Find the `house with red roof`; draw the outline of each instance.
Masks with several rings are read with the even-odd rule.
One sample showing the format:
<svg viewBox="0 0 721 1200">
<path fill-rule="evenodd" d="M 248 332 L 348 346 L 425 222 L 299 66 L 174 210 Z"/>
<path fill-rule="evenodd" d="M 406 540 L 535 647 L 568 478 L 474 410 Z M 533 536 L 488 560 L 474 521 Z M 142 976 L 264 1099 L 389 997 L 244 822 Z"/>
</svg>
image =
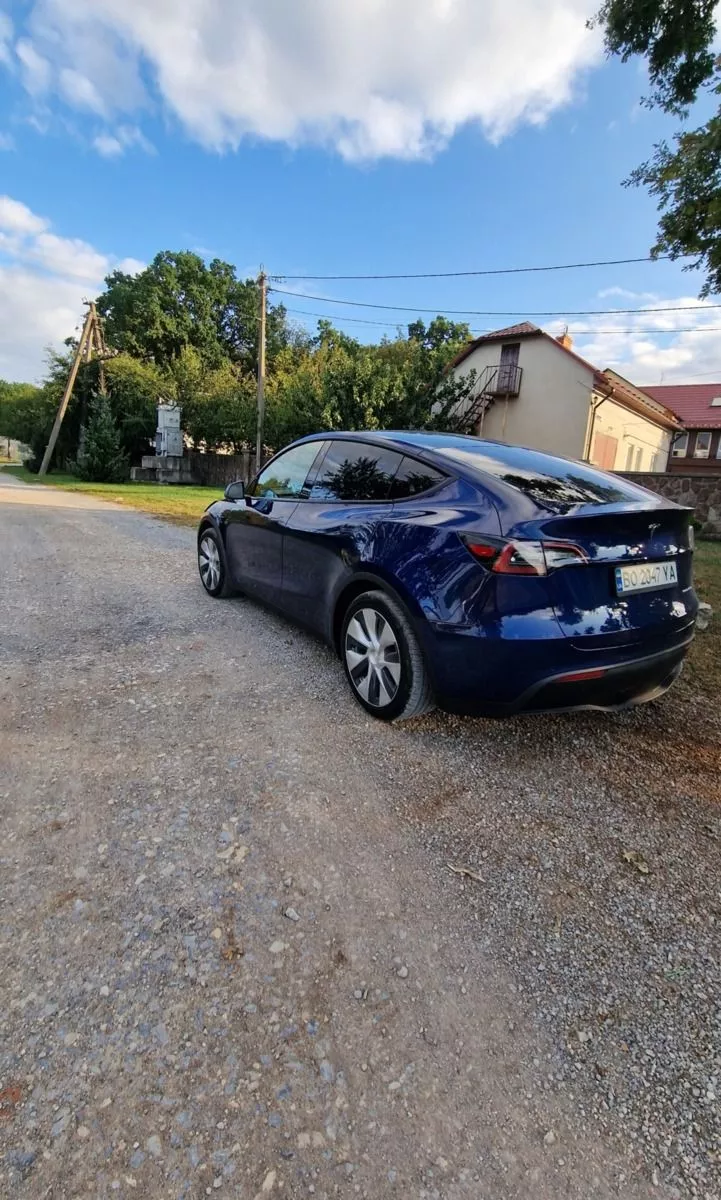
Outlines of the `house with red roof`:
<svg viewBox="0 0 721 1200">
<path fill-rule="evenodd" d="M 528 321 L 480 336 L 467 344 L 450 365 L 459 378 L 475 372 L 471 394 L 452 421 L 459 430 L 496 440 L 519 444 L 576 459 L 584 459 L 603 469 L 640 472 L 665 471 L 673 439 L 683 433 L 683 425 L 666 404 L 611 370 L 600 370 L 576 352 L 568 332 L 556 338 Z"/>
<path fill-rule="evenodd" d="M 643 391 L 674 412 L 683 425 L 683 430 L 675 435 L 668 462 L 668 470 L 673 473 L 712 474 L 721 474 L 721 382 L 701 384 L 671 384 L 645 387 Z"/>
</svg>

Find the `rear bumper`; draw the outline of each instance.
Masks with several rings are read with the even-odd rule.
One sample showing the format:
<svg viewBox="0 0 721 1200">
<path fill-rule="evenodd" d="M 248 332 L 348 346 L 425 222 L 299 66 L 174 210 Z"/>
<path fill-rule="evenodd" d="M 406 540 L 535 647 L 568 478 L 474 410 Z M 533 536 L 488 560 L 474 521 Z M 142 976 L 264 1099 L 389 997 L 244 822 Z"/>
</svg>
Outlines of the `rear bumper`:
<svg viewBox="0 0 721 1200">
<path fill-rule="evenodd" d="M 428 656 L 438 704 L 445 710 L 465 715 L 507 716 L 522 712 L 554 712 L 583 709 L 621 710 L 655 699 L 668 689 L 680 673 L 694 633 L 693 624 L 663 637 L 625 647 L 599 648 L 583 653 L 569 644 L 569 639 L 556 639 L 540 642 L 443 635 L 440 645 L 435 637 Z"/>
<path fill-rule="evenodd" d="M 561 711 L 585 709 L 620 710 L 656 699 L 670 687 L 680 674 L 692 638 L 690 635 L 682 647 L 629 662 L 619 662 L 611 666 L 563 673 L 531 686 L 517 701 L 515 711 L 538 712 Z"/>
</svg>

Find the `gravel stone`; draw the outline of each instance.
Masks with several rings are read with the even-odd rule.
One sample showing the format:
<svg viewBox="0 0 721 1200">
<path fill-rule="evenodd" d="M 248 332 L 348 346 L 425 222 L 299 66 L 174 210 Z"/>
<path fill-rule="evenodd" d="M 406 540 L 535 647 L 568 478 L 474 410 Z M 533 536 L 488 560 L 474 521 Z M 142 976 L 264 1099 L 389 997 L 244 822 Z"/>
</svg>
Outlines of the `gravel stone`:
<svg viewBox="0 0 721 1200">
<path fill-rule="evenodd" d="M 474 722 L 437 714 L 396 726 L 374 722 L 357 707 L 332 652 L 246 599 L 211 602 L 196 580 L 194 531 L 64 493 L 4 484 L 0 475 L 0 935 L 4 949 L 0 985 L 0 1195 L 135 1195 L 195 1197 L 222 1178 L 229 1194 L 254 1198 L 265 1184 L 281 1195 L 439 1196 L 517 1200 L 649 1200 L 721 1200 L 719 879 L 721 875 L 721 713 L 692 666 L 665 700 L 632 712 Z M 278 940 L 278 921 L 292 898 L 304 918 Z M 632 850 L 651 869 L 644 875 L 622 856 Z M 552 1132 L 564 1154 L 549 1153 L 542 1131 Z"/>
</svg>

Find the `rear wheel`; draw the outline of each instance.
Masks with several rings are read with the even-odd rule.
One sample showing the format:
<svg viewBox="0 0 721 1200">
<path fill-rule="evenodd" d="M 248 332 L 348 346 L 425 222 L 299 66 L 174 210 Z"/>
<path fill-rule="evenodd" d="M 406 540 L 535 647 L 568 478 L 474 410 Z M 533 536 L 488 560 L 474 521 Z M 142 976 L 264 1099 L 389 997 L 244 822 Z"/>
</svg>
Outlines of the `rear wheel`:
<svg viewBox="0 0 721 1200">
<path fill-rule="evenodd" d="M 234 594 L 235 590 L 230 582 L 222 540 L 217 531 L 211 527 L 207 527 L 200 531 L 198 539 L 198 564 L 201 581 L 207 593 L 215 598 L 226 598 Z"/>
<path fill-rule="evenodd" d="M 384 720 L 404 719 L 419 715 L 433 708 L 430 683 L 418 640 L 406 615 L 398 603 L 385 593 L 377 590 L 364 593 L 352 601 L 345 615 L 341 639 L 341 652 L 347 677 L 357 701 L 372 715 Z"/>
</svg>

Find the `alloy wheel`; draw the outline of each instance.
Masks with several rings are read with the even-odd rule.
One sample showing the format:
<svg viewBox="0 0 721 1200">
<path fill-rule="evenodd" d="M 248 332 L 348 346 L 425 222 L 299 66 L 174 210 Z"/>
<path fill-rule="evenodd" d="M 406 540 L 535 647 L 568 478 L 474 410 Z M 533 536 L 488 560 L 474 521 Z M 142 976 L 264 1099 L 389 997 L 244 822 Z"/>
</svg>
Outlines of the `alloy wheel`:
<svg viewBox="0 0 721 1200">
<path fill-rule="evenodd" d="M 221 563 L 218 547 L 213 537 L 207 535 L 200 540 L 198 552 L 199 569 L 202 581 L 207 590 L 211 592 L 218 587 L 221 577 Z"/>
<path fill-rule="evenodd" d="M 402 669 L 398 642 L 389 621 L 378 611 L 368 606 L 356 611 L 347 626 L 344 651 L 350 679 L 358 694 L 370 705 L 381 708 L 391 703 L 398 692 Z"/>
</svg>

